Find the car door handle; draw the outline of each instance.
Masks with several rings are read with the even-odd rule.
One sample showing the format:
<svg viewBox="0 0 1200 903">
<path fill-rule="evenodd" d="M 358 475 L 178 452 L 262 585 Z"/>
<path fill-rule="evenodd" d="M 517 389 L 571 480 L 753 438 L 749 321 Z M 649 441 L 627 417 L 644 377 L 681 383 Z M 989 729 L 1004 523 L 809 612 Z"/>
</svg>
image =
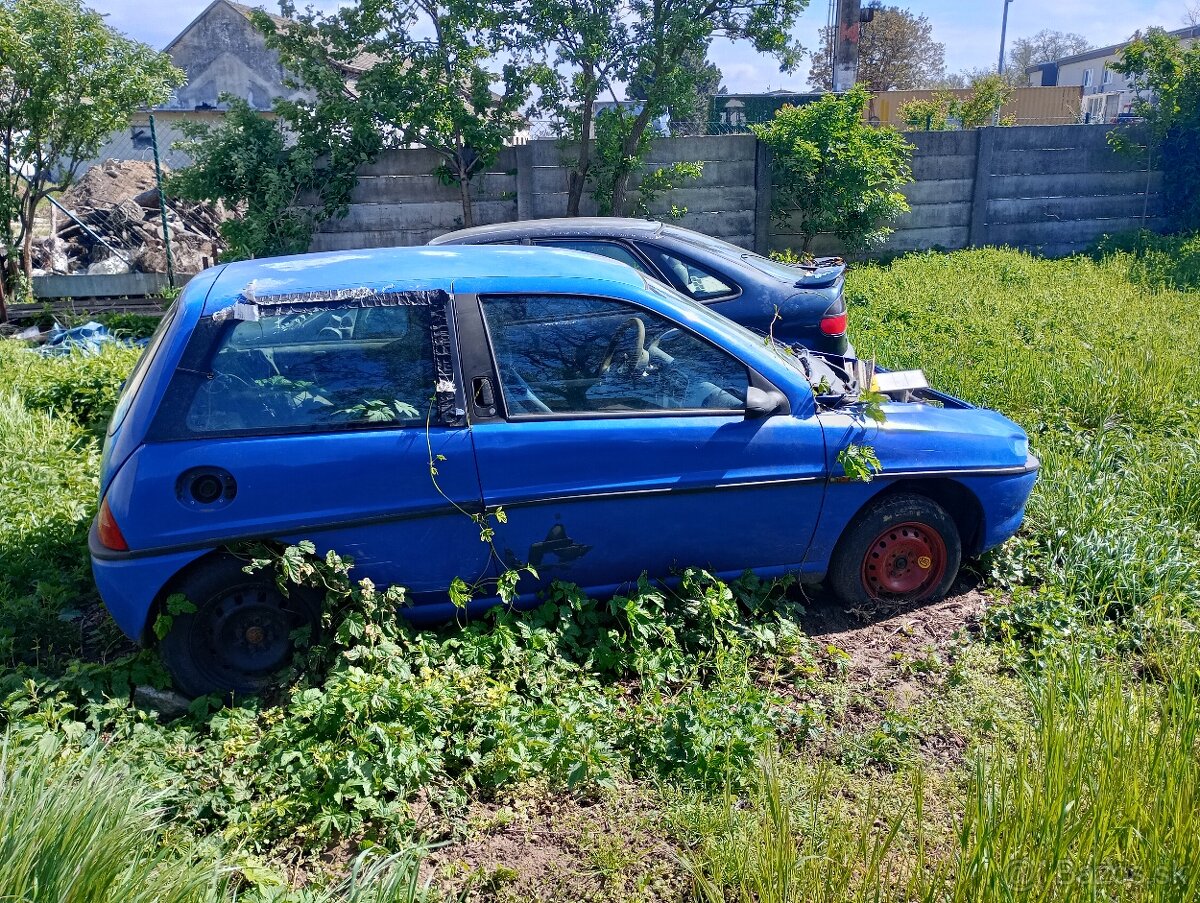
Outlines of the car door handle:
<svg viewBox="0 0 1200 903">
<path fill-rule="evenodd" d="M 494 409 L 495 399 L 493 387 L 490 379 L 486 377 L 478 377 L 473 380 L 473 386 L 474 402 L 477 407 Z"/>
</svg>

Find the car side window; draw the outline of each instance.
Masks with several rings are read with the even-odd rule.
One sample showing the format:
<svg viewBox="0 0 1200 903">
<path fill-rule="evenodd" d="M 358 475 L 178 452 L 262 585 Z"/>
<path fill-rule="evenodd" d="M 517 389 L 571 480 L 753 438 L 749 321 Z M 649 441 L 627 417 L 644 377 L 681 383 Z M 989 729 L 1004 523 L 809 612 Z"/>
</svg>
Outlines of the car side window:
<svg viewBox="0 0 1200 903">
<path fill-rule="evenodd" d="M 190 433 L 211 434 L 239 431 L 301 431 L 424 423 L 434 391 L 434 369 L 429 306 L 411 305 L 372 308 L 325 310 L 236 322 L 223 333 L 210 363 L 211 375 L 194 394 L 185 420 Z"/>
<path fill-rule="evenodd" d="M 580 251 L 606 257 L 628 265 L 639 271 L 645 273 L 646 269 L 642 262 L 626 247 L 616 242 L 556 239 L 551 240 L 539 240 L 537 244 L 563 249 Z"/>
<path fill-rule="evenodd" d="M 688 258 L 651 245 L 640 245 L 641 248 L 662 271 L 667 274 L 678 289 L 698 301 L 708 301 L 733 294 L 738 290 L 705 267 Z"/>
<path fill-rule="evenodd" d="M 509 416 L 616 414 L 628 412 L 744 412 L 748 380 L 747 367 L 724 350 L 664 318 L 627 303 L 611 299 L 562 296 L 487 296 L 480 298 Z"/>
</svg>

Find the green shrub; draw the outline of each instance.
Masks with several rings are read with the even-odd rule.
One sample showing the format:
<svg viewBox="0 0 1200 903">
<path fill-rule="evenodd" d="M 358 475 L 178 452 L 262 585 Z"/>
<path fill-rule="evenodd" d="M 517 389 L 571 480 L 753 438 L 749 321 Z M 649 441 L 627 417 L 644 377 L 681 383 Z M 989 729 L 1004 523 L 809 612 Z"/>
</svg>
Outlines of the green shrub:
<svg viewBox="0 0 1200 903">
<path fill-rule="evenodd" d="M 870 96 L 861 84 L 844 95 L 826 94 L 818 102 L 799 107 L 784 106 L 769 123 L 751 126 L 756 135 L 772 151 L 772 217 L 804 238 L 801 253 L 807 253 L 814 238 L 820 234 L 831 234 L 852 251 L 878 246 L 891 231 L 890 222 L 910 209 L 900 189 L 911 177 L 911 147 L 894 128 L 869 126 L 862 118 Z"/>
</svg>

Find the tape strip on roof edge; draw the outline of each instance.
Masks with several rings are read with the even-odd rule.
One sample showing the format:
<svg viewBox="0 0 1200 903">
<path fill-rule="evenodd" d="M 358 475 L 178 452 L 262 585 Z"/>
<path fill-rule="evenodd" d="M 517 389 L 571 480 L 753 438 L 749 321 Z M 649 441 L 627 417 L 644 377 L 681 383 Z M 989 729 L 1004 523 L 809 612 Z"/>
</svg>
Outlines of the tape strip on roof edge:
<svg viewBox="0 0 1200 903">
<path fill-rule="evenodd" d="M 263 318 L 340 309 L 371 307 L 424 306 L 443 304 L 449 300 L 449 294 L 442 289 L 393 291 L 388 288 L 372 289 L 363 287 L 311 292 L 257 296 L 253 281 L 235 300 L 233 304 L 212 314 L 214 323 L 229 319 L 256 322 Z"/>
</svg>

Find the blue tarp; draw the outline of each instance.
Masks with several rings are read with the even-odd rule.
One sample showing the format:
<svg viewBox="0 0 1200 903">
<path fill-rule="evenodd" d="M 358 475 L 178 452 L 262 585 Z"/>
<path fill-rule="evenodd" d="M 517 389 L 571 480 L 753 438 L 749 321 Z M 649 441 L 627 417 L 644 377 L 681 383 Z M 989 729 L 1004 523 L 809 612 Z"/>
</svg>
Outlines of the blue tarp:
<svg viewBox="0 0 1200 903">
<path fill-rule="evenodd" d="M 148 343 L 147 339 L 132 341 L 115 337 L 104 325 L 90 320 L 87 324 L 67 329 L 56 321 L 45 344 L 37 348 L 37 352 L 45 356 L 65 355 L 75 352 L 90 354 L 98 353 L 105 344 L 141 347 Z"/>
</svg>

